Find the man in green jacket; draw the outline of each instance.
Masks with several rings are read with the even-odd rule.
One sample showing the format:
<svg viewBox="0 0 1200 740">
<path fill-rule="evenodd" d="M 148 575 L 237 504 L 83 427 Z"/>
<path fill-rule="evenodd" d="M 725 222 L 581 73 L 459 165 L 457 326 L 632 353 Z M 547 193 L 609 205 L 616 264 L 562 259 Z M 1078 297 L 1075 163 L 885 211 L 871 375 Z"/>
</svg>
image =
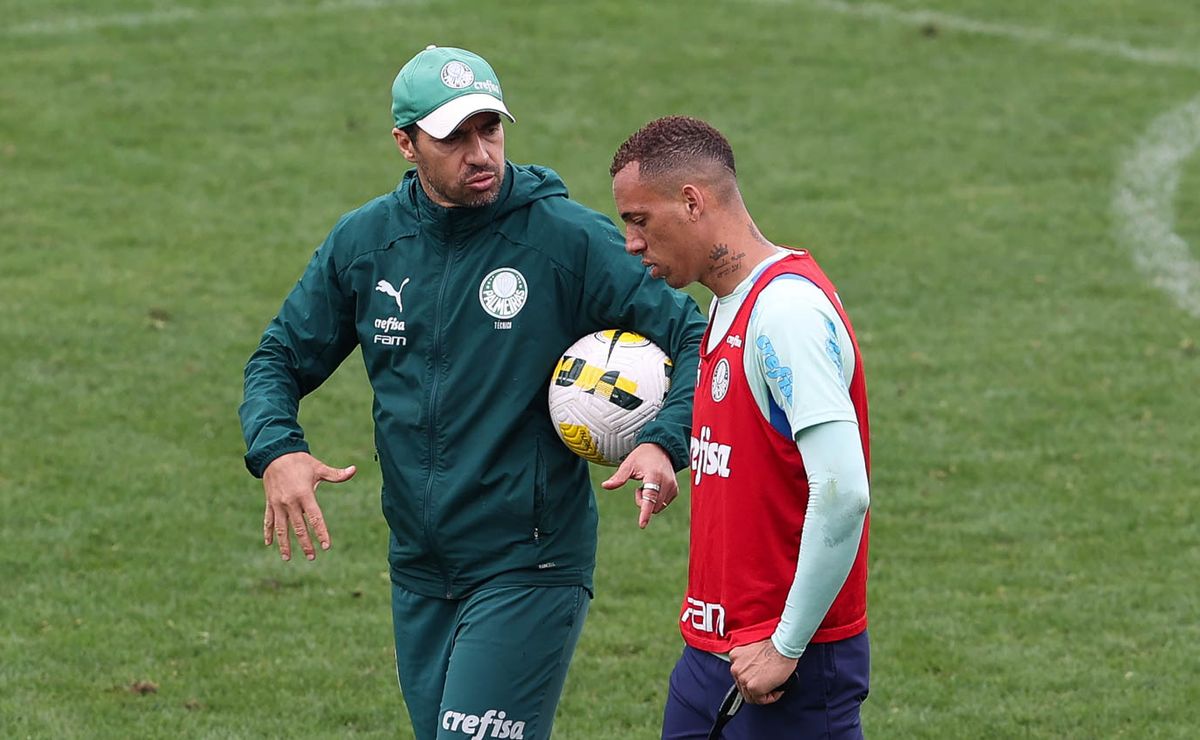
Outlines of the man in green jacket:
<svg viewBox="0 0 1200 740">
<path fill-rule="evenodd" d="M 315 254 L 245 367 L 245 398 L 240 410 L 250 472 L 263 478 L 266 501 L 262 536 L 290 560 L 292 534 L 309 560 L 331 542 L 315 493 L 317 483 L 349 480 L 356 468 L 332 468 L 311 455 L 297 418 L 300 399 L 321 383 L 359 346 L 374 393 L 375 440 L 383 476 L 382 509 L 391 531 L 389 552 L 398 675 L 417 738 L 546 738 L 591 598 L 598 516 L 586 464 L 558 441 L 546 407 L 549 377 L 562 351 L 580 336 L 609 327 L 641 332 L 666 350 L 675 363 L 674 381 L 662 411 L 641 431 L 636 448 L 606 483 L 608 489 L 637 478 L 641 527 L 677 495 L 675 472 L 688 466 L 691 400 L 704 321 L 689 297 L 649 278 L 609 219 L 568 199 L 566 187 L 552 170 L 505 161 L 502 115 L 511 120 L 497 77 L 487 61 L 462 49 L 429 47 L 406 64 L 393 83 L 394 138 L 403 157 L 414 165 L 395 190 L 343 216 Z"/>
</svg>

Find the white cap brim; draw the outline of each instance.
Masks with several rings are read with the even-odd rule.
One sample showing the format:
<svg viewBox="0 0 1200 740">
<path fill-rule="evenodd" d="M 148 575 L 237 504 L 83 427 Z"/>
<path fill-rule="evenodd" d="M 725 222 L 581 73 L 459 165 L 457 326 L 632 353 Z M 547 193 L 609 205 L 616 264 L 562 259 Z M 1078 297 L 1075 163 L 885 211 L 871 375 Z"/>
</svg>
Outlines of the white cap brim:
<svg viewBox="0 0 1200 740">
<path fill-rule="evenodd" d="M 507 117 L 511 121 L 515 123 L 515 119 L 509 112 L 501 100 L 489 94 L 483 93 L 472 93 L 455 98 L 436 109 L 427 116 L 416 121 L 417 125 L 433 138 L 442 139 L 449 135 L 465 120 L 476 113 L 487 111 L 499 113 Z"/>
</svg>

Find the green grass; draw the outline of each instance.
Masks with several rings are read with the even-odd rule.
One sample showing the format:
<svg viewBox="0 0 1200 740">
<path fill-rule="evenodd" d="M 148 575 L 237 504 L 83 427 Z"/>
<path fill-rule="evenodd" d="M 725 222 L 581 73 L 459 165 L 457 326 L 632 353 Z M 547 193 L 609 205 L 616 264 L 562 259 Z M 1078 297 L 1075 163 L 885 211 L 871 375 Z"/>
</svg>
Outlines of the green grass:
<svg viewBox="0 0 1200 740">
<path fill-rule="evenodd" d="M 816 2 L 503 4 L 353 1 L 246 4 L 156 0 L 0 0 L 0 628 L 0 737 L 409 737 L 392 666 L 384 524 L 378 506 L 368 391 L 356 356 L 304 406 L 303 419 L 316 452 L 332 464 L 359 464 L 359 478 L 321 493 L 335 548 L 314 563 L 282 564 L 259 540 L 262 488 L 243 471 L 237 416 L 243 362 L 315 246 L 339 214 L 392 187 L 404 168 L 389 139 L 388 87 L 397 67 L 425 43 L 457 44 L 480 51 L 496 65 L 518 123 L 508 128 L 509 157 L 556 167 L 579 200 L 612 214 L 606 163 L 626 134 L 656 115 L 681 112 L 708 118 L 732 139 L 748 204 L 770 239 L 811 247 L 840 287 L 862 341 L 871 392 L 874 465 L 871 599 L 874 681 L 863 717 L 871 737 L 1191 737 L 1200 723 L 1200 535 L 1196 495 L 1200 490 L 1200 318 L 1183 311 L 1136 272 L 1110 210 L 1117 168 L 1152 120 L 1196 97 L 1200 9 L 1178 0 L 1108 0 L 1086 3 L 887 0 L 894 11 L 927 9 L 992 25 L 1036 30 L 1024 37 L 917 25 L 872 4 Z M 675 622 L 686 566 L 686 508 L 637 531 L 629 493 L 604 494 L 597 593 L 559 712 L 557 738 L 656 737 L 667 676 L 681 645 Z M 1181 164 L 1176 230 L 1200 260 L 1200 157 Z M 1173 54 L 1171 63 L 1144 63 L 1113 51 L 1119 43 Z M 1109 44 L 1071 49 L 1080 37 Z"/>
</svg>

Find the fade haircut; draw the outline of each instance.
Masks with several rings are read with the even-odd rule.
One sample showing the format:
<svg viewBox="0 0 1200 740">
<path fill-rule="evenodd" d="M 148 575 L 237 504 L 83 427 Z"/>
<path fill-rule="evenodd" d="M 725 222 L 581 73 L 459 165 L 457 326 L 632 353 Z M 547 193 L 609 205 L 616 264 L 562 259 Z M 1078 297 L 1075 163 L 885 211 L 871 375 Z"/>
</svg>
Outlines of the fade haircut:
<svg viewBox="0 0 1200 740">
<path fill-rule="evenodd" d="M 697 167 L 711 175 L 727 174 L 729 184 L 736 183 L 736 169 L 732 148 L 723 135 L 715 128 L 700 119 L 684 116 L 667 116 L 652 121 L 633 134 L 617 149 L 610 167 L 610 176 L 614 176 L 632 162 L 639 162 L 639 178 L 644 179 L 657 179 L 668 174 L 695 173 Z"/>
</svg>

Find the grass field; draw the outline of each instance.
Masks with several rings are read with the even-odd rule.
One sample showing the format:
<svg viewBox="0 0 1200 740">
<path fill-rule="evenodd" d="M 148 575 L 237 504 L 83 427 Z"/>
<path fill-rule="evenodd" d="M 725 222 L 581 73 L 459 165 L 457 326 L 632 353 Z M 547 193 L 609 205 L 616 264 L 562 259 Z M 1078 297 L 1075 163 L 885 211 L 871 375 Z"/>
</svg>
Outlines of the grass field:
<svg viewBox="0 0 1200 740">
<path fill-rule="evenodd" d="M 335 548 L 314 563 L 284 563 L 260 543 L 261 485 L 244 472 L 237 416 L 243 363 L 312 250 L 341 213 L 392 187 L 404 168 L 391 143 L 388 88 L 399 65 L 426 43 L 468 46 L 494 62 L 518 122 L 507 129 L 509 158 L 556 167 L 579 200 L 612 214 L 606 163 L 626 134 L 657 115 L 683 112 L 709 119 L 732 139 L 747 201 L 768 238 L 811 248 L 837 283 L 860 333 L 871 392 L 874 465 L 871 600 L 874 681 L 863 719 L 871 738 L 1194 738 L 1200 729 L 1200 174 L 1200 6 L 1185 0 L 1010 0 L 496 3 L 398 1 L 0 0 L 0 737 L 85 738 L 410 737 L 393 670 L 385 547 L 365 376 L 356 357 L 304 405 L 303 420 L 316 453 L 334 465 L 359 464 L 356 480 L 322 494 Z M 596 597 L 559 711 L 556 738 L 656 738 L 667 675 L 681 645 L 675 622 L 687 561 L 685 507 L 638 531 L 628 493 L 601 495 L 602 533 Z"/>
</svg>

